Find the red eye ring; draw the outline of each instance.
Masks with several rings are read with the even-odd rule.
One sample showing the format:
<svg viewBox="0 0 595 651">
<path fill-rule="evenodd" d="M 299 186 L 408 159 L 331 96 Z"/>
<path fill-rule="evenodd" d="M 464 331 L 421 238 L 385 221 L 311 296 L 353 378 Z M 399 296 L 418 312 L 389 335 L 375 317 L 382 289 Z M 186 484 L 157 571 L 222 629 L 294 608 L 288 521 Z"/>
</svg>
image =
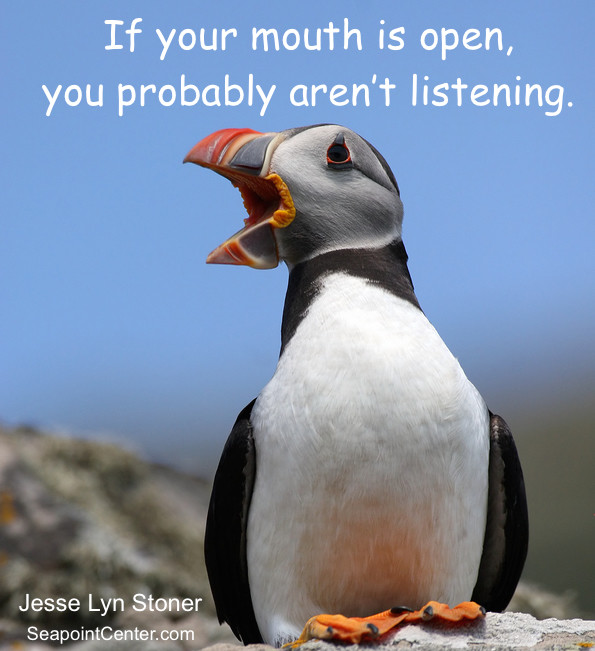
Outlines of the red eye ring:
<svg viewBox="0 0 595 651">
<path fill-rule="evenodd" d="M 327 151 L 327 163 L 333 165 L 346 163 L 351 162 L 351 158 L 349 150 L 345 145 L 332 144 Z"/>
<path fill-rule="evenodd" d="M 328 165 L 335 169 L 344 169 L 352 166 L 352 161 L 349 149 L 346 145 L 343 134 L 338 134 L 334 141 L 327 150 L 327 165 Z"/>
</svg>

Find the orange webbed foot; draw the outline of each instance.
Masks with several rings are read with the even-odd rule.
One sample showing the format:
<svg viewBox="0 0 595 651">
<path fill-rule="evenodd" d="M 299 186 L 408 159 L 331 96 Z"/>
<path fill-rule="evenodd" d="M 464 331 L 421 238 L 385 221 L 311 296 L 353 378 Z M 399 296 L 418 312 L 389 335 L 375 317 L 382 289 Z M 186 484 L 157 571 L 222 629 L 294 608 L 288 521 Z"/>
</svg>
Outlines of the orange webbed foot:
<svg viewBox="0 0 595 651">
<path fill-rule="evenodd" d="M 416 611 L 401 607 L 394 608 L 368 617 L 353 617 L 349 618 L 342 615 L 334 615 L 322 614 L 311 618 L 306 624 L 299 638 L 291 643 L 284 645 L 284 648 L 296 649 L 306 642 L 313 639 L 330 640 L 343 643 L 356 644 L 374 641 L 382 637 L 402 624 L 412 624 L 417 622 L 440 621 L 453 623 L 481 619 L 485 616 L 485 609 L 474 602 L 464 602 L 452 608 L 447 605 L 435 601 L 431 601 L 422 608 Z"/>
<path fill-rule="evenodd" d="M 428 621 L 432 620 L 450 622 L 459 622 L 465 620 L 471 620 L 482 619 L 485 615 L 485 608 L 474 602 L 463 602 L 452 608 L 445 604 L 433 601 L 430 601 L 421 609 L 410 614 L 406 621 L 410 623 L 418 621 Z"/>
</svg>

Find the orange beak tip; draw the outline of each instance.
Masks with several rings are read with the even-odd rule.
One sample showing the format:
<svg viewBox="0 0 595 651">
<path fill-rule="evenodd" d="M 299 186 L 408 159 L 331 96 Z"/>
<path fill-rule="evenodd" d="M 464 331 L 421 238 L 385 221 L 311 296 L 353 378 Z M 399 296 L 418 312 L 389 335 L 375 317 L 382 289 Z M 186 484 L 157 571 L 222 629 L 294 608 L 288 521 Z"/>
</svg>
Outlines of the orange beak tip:
<svg viewBox="0 0 595 651">
<path fill-rule="evenodd" d="M 220 164 L 229 146 L 232 142 L 237 140 L 239 136 L 259 136 L 263 133 L 247 128 L 229 128 L 217 131 L 207 136 L 197 143 L 188 153 L 184 159 L 184 162 L 192 162 L 201 165 L 208 164 L 206 165 L 216 166 Z"/>
</svg>

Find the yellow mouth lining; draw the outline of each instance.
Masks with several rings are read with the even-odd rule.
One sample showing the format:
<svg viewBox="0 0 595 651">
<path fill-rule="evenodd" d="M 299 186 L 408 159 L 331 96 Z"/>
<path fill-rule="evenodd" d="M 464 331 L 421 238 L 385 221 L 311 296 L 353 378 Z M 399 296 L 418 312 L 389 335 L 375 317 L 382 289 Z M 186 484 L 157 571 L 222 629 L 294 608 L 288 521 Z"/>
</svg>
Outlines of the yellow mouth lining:
<svg viewBox="0 0 595 651">
<path fill-rule="evenodd" d="M 274 213 L 270 219 L 271 225 L 279 228 L 283 228 L 289 225 L 295 217 L 296 211 L 289 189 L 285 183 L 279 175 L 274 173 L 267 175 L 266 179 L 274 184 L 280 199 L 280 203 L 279 207 Z"/>
</svg>

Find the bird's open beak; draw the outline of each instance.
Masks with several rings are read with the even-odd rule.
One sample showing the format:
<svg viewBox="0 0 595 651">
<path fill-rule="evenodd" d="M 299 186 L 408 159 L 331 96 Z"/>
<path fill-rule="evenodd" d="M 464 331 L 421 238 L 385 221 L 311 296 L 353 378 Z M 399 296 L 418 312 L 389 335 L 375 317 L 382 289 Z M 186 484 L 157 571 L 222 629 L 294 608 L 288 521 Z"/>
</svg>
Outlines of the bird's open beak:
<svg viewBox="0 0 595 651">
<path fill-rule="evenodd" d="M 224 129 L 207 136 L 192 148 L 184 160 L 213 170 L 227 178 L 240 190 L 248 216 L 244 221 L 246 226 L 214 250 L 207 258 L 207 263 L 216 263 L 246 265 L 261 269 L 274 268 L 280 262 L 275 231 L 290 224 L 295 216 L 295 208 L 289 190 L 281 177 L 274 173 L 269 173 L 271 154 L 284 136 L 276 133 L 262 133 L 247 129 Z"/>
</svg>

